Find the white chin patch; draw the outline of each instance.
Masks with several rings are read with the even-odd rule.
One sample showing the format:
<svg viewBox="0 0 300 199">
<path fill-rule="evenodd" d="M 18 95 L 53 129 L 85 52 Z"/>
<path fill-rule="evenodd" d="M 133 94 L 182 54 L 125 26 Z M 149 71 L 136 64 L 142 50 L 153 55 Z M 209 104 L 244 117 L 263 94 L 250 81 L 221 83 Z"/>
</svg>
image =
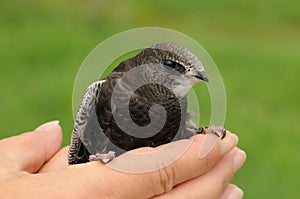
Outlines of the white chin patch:
<svg viewBox="0 0 300 199">
<path fill-rule="evenodd" d="M 189 91 L 191 87 L 192 86 L 188 86 L 186 85 L 181 84 L 177 86 L 173 89 L 174 94 L 177 96 L 182 97 L 186 96 Z"/>
<path fill-rule="evenodd" d="M 183 97 L 186 96 L 192 87 L 196 82 L 189 78 L 181 77 L 177 79 L 177 83 L 178 83 L 173 89 L 174 94 L 177 96 Z"/>
</svg>

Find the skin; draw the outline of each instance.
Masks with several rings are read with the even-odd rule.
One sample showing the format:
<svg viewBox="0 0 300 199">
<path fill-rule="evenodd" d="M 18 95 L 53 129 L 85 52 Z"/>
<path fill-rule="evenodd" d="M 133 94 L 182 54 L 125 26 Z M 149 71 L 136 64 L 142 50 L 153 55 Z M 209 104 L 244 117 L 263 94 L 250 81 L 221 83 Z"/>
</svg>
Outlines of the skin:
<svg viewBox="0 0 300 199">
<path fill-rule="evenodd" d="M 190 148 L 175 162 L 166 168 L 143 174 L 131 174 L 114 170 L 96 161 L 83 164 L 68 166 L 67 161 L 68 146 L 60 149 L 62 140 L 62 132 L 61 128 L 57 122 L 49 122 L 30 132 L 0 140 L 0 198 L 214 198 L 219 199 L 234 198 L 238 199 L 243 197 L 243 192 L 235 185 L 229 183 L 234 175 L 241 167 L 245 161 L 247 155 L 243 151 L 236 147 L 238 140 L 237 136 L 229 132 L 222 141 L 218 141 L 212 151 L 203 159 L 198 158 L 199 151 L 206 135 L 196 135 Z M 150 152 L 156 148 L 141 148 L 134 152 Z M 177 145 L 179 141 L 170 144 Z"/>
</svg>

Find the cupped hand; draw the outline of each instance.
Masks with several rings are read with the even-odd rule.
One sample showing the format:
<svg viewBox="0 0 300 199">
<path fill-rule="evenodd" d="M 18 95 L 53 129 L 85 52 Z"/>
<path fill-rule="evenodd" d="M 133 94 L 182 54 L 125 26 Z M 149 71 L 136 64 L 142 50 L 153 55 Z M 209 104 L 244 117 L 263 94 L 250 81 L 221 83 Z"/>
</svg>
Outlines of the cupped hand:
<svg viewBox="0 0 300 199">
<path fill-rule="evenodd" d="M 62 140 L 62 131 L 57 121 L 53 121 L 42 125 L 33 131 L 16 136 L 0 140 L 0 194 L 1 198 L 220 198 L 224 199 L 229 198 L 243 198 L 243 192 L 235 185 L 229 183 L 235 173 L 239 170 L 245 161 L 246 157 L 245 152 L 236 147 L 238 140 L 237 136 L 229 132 L 225 138 L 217 142 L 211 152 L 203 158 L 199 158 L 199 152 L 207 135 L 197 135 L 192 139 L 192 143 L 186 152 L 177 160 L 172 164 L 166 167 L 151 172 L 134 174 L 135 173 L 120 172 L 98 162 L 91 162 L 83 164 L 68 166 L 67 161 L 68 147 L 60 149 Z M 150 148 L 137 149 L 137 151 L 151 151 L 156 149 Z M 179 145 L 181 141 L 168 143 L 168 145 Z"/>
</svg>

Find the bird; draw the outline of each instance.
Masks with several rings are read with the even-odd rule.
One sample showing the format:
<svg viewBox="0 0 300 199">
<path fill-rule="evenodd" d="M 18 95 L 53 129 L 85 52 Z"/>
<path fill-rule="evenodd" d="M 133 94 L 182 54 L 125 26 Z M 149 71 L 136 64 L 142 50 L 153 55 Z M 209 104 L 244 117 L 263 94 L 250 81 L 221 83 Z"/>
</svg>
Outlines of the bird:
<svg viewBox="0 0 300 199">
<path fill-rule="evenodd" d="M 164 42 L 155 44 L 143 50 L 135 56 L 123 61 L 105 78 L 99 81 L 94 82 L 88 87 L 83 95 L 82 100 L 75 118 L 74 127 L 72 133 L 68 156 L 69 165 L 82 163 L 97 160 L 105 164 L 111 161 L 116 157 L 127 151 L 142 147 L 154 147 L 181 139 L 187 139 L 197 134 L 213 133 L 222 139 L 226 136 L 226 128 L 204 127 L 197 127 L 191 120 L 192 114 L 187 112 L 187 95 L 192 86 L 201 81 L 205 82 L 209 81 L 208 77 L 200 60 L 190 51 L 186 48 L 178 44 L 171 42 Z"/>
</svg>

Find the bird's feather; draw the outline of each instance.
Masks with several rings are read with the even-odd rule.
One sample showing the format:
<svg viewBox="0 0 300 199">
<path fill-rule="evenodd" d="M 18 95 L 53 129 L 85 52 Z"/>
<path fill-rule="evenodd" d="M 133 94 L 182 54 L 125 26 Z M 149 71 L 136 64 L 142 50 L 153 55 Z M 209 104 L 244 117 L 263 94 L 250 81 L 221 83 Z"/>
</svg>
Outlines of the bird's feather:
<svg viewBox="0 0 300 199">
<path fill-rule="evenodd" d="M 104 80 L 93 83 L 87 89 L 84 95 L 76 117 L 69 152 L 69 164 L 74 164 L 88 162 L 90 154 L 104 154 L 110 151 L 114 151 L 117 156 L 129 150 L 141 147 L 154 147 L 177 140 L 191 137 L 198 129 L 192 122 L 187 112 L 187 102 L 186 95 L 193 84 L 201 80 L 208 81 L 208 79 L 201 63 L 196 56 L 186 49 L 174 43 L 161 43 L 153 46 L 144 50 L 136 56 L 122 62 Z M 150 135 L 139 130 L 142 128 L 134 128 L 128 124 L 125 130 L 119 127 L 114 116 L 122 117 L 122 123 L 126 124 L 132 122 L 139 127 L 143 127 L 153 123 L 159 123 L 161 113 L 160 109 L 152 109 L 153 105 L 158 105 L 164 108 L 166 115 L 165 122 L 155 135 Z M 141 66 L 145 66 L 142 72 L 126 79 L 120 83 L 120 80 L 134 68 Z M 112 100 L 116 85 L 120 85 L 120 89 L 116 96 L 118 101 Z M 131 86 L 140 83 L 144 84 L 132 90 Z M 126 106 L 129 107 L 130 116 L 126 115 Z M 130 93 L 130 99 L 128 104 L 126 98 Z"/>
<path fill-rule="evenodd" d="M 86 90 L 82 98 L 82 100 L 75 118 L 75 122 L 72 134 L 71 142 L 69 150 L 69 155 L 68 160 L 70 164 L 74 164 L 86 162 L 89 160 L 89 155 L 97 152 L 91 150 L 94 150 L 92 149 L 105 150 L 105 144 L 108 140 L 103 133 L 103 131 L 98 122 L 97 117 L 95 111 L 95 105 L 97 101 L 97 98 L 100 92 L 102 84 L 106 81 L 103 80 L 102 81 L 98 81 L 91 84 Z"/>
</svg>

